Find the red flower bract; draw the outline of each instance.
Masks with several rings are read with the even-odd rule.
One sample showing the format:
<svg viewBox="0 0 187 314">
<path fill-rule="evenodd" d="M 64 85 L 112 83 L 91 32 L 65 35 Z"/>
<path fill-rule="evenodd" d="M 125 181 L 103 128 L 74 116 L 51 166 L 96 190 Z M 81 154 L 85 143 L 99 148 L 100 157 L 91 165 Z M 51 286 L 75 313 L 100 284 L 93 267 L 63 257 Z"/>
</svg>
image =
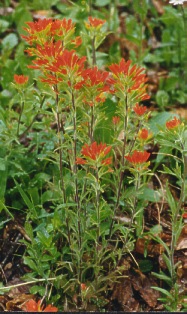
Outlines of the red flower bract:
<svg viewBox="0 0 187 314">
<path fill-rule="evenodd" d="M 138 138 L 144 140 L 146 140 L 148 138 L 149 134 L 148 130 L 144 128 L 140 130 L 138 134 Z"/>
<path fill-rule="evenodd" d="M 23 40 L 24 38 L 31 46 L 33 43 L 33 42 L 37 41 L 38 37 L 39 37 L 41 32 L 50 31 L 51 25 L 53 21 L 51 20 L 53 19 L 39 19 L 38 21 L 34 22 L 27 22 L 28 27 L 24 28 L 24 30 L 30 35 L 28 36 L 22 35 Z"/>
<path fill-rule="evenodd" d="M 28 76 L 20 75 L 16 75 L 15 73 L 14 78 L 14 80 L 16 84 L 22 85 L 28 82 L 29 77 Z"/>
<path fill-rule="evenodd" d="M 94 141 L 91 145 L 85 144 L 82 149 L 81 152 L 85 157 L 88 157 L 92 159 L 93 160 L 95 160 L 102 155 L 102 157 L 106 156 L 110 151 L 111 150 L 111 146 L 106 147 L 108 146 L 107 145 L 102 143 L 98 144 L 95 142 Z"/>
<path fill-rule="evenodd" d="M 61 36 L 64 34 L 65 34 L 70 31 L 73 31 L 73 33 L 75 29 L 75 25 L 70 18 L 69 20 L 68 18 L 68 20 L 65 18 L 61 20 L 54 20 L 52 24 L 51 25 L 51 26 L 50 30 L 51 34 Z"/>
<path fill-rule="evenodd" d="M 119 124 L 120 120 L 120 117 L 118 116 L 113 116 L 112 119 L 113 124 L 115 125 Z"/>
<path fill-rule="evenodd" d="M 95 65 L 93 68 L 89 68 L 82 71 L 81 76 L 82 76 L 82 80 L 80 81 L 79 85 L 85 88 L 86 102 L 90 102 L 90 98 L 92 102 L 93 100 L 93 95 L 95 95 L 95 100 L 99 102 L 102 101 L 102 97 L 103 98 L 101 94 L 104 92 L 110 92 L 111 84 L 112 84 L 109 72 L 99 70 Z"/>
<path fill-rule="evenodd" d="M 67 84 L 73 85 L 75 89 L 81 88 L 82 84 L 79 84 L 82 79 L 81 75 L 84 68 L 84 64 L 86 57 L 80 57 L 76 54 L 74 50 L 61 50 L 62 47 L 60 41 L 55 43 L 45 44 L 46 50 L 39 46 L 38 53 L 43 54 L 43 60 L 41 56 L 35 60 L 33 60 L 33 65 L 29 66 L 29 68 L 39 69 L 44 72 L 44 77 L 40 77 L 41 81 L 49 84 L 54 85 L 63 81 L 67 81 Z"/>
<path fill-rule="evenodd" d="M 145 151 L 144 152 L 135 150 L 133 153 L 133 154 L 125 156 L 126 159 L 133 164 L 141 164 L 146 162 L 150 156 L 150 153 L 149 153 Z"/>
<path fill-rule="evenodd" d="M 89 16 L 88 18 L 90 26 L 95 27 L 95 28 L 99 26 L 101 26 L 107 21 L 100 19 Z"/>
<path fill-rule="evenodd" d="M 137 102 L 136 104 L 133 108 L 134 112 L 138 115 L 140 116 L 144 114 L 147 110 L 147 107 L 145 106 L 140 106 Z"/>
<path fill-rule="evenodd" d="M 126 63 L 124 59 L 121 59 L 120 63 L 118 64 L 113 64 L 109 66 L 109 68 L 114 75 L 119 76 L 120 73 L 126 74 L 127 75 L 129 71 L 129 68 L 131 64 L 131 60 L 128 60 Z"/>
<path fill-rule="evenodd" d="M 40 300 L 37 302 L 32 299 L 28 301 L 23 305 L 22 309 L 27 312 L 57 312 L 58 310 L 59 309 L 51 305 L 49 305 L 44 309 L 43 305 L 42 307 L 41 304 L 41 300 Z"/>
<path fill-rule="evenodd" d="M 32 22 L 27 22 L 28 28 L 25 28 L 25 29 L 28 33 L 33 34 L 37 32 L 37 33 L 42 31 L 46 29 L 49 25 L 50 27 L 53 21 L 51 20 L 53 19 L 39 19 L 38 21 Z"/>
<path fill-rule="evenodd" d="M 176 128 L 179 124 L 180 126 L 181 121 L 178 119 L 177 118 L 175 115 L 174 119 L 171 120 L 166 122 L 166 127 L 167 129 L 171 129 Z"/>
<path fill-rule="evenodd" d="M 40 57 L 43 62 L 45 61 L 45 63 L 50 61 L 51 59 L 56 58 L 60 55 L 62 54 L 63 50 L 62 42 L 60 40 L 54 43 L 50 43 L 46 42 L 45 44 L 41 46 L 42 45 L 38 45 L 37 44 L 36 49 L 30 48 L 26 50 L 27 53 L 32 56 L 33 55 L 37 56 L 39 59 Z"/>
<path fill-rule="evenodd" d="M 137 101 L 144 100 L 150 98 L 148 94 L 146 92 L 146 87 L 145 83 L 147 80 L 146 76 L 143 72 L 144 68 L 139 67 L 136 65 L 131 66 L 131 60 L 126 61 L 122 58 L 119 64 L 113 64 L 109 66 L 109 68 L 113 75 L 114 81 L 114 89 L 122 94 L 125 93 L 133 94 L 135 98 Z"/>
<path fill-rule="evenodd" d="M 81 158 L 77 158 L 76 161 L 77 164 L 86 164 L 90 161 L 89 160 L 98 162 L 97 161 L 101 162 L 102 165 L 108 165 L 112 163 L 112 159 L 111 157 L 105 158 L 106 155 L 110 152 L 111 148 L 111 146 L 108 146 L 104 143 L 96 144 L 98 143 L 94 142 L 90 145 L 86 144 L 82 147 L 81 153 L 86 159 Z"/>
<path fill-rule="evenodd" d="M 82 165 L 86 164 L 86 160 L 82 158 L 78 157 L 76 159 L 76 164 L 81 164 L 79 165 L 83 164 Z"/>
<path fill-rule="evenodd" d="M 74 50 L 68 51 L 70 50 L 64 50 L 61 56 L 60 54 L 56 59 L 51 65 L 47 66 L 46 65 L 47 70 L 54 72 L 58 72 L 60 73 L 67 74 L 68 70 L 75 70 L 82 71 L 83 69 L 84 63 L 86 59 L 86 57 L 82 57 L 80 58 L 76 55 Z"/>
<path fill-rule="evenodd" d="M 86 69 L 82 72 L 82 76 L 84 80 L 84 85 L 88 86 L 103 85 L 103 83 L 107 82 L 108 76 L 109 78 L 109 73 L 106 71 L 101 71 L 95 66 L 96 67 Z"/>
<path fill-rule="evenodd" d="M 30 35 L 26 36 L 21 36 L 31 45 L 34 43 L 40 43 L 44 44 L 46 42 L 52 42 L 55 40 L 64 40 L 69 34 L 73 34 L 75 30 L 75 25 L 70 18 L 69 20 L 65 19 L 60 20 L 44 19 L 39 19 L 38 21 L 34 22 L 28 22 L 27 25 L 29 26 L 23 29 Z"/>
</svg>

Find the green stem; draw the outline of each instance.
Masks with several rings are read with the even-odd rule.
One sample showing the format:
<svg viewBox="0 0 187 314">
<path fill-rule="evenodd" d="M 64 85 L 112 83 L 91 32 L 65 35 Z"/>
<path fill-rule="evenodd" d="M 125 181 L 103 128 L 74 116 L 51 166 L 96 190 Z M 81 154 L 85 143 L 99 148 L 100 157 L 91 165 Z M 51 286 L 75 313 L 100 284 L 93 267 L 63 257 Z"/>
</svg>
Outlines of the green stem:
<svg viewBox="0 0 187 314">
<path fill-rule="evenodd" d="M 17 132 L 17 136 L 19 136 L 20 125 L 23 112 L 24 108 L 24 105 L 25 103 L 23 99 L 21 102 L 21 108 L 18 121 Z"/>
<path fill-rule="evenodd" d="M 100 205 L 99 207 L 100 201 L 100 192 L 99 183 L 100 185 L 99 181 L 98 168 L 97 167 L 96 171 L 97 188 L 96 189 L 96 204 L 97 220 L 97 250 L 98 248 L 99 241 L 100 235 Z"/>
<path fill-rule="evenodd" d="M 55 89 L 56 95 L 56 99 L 57 117 L 57 130 L 58 136 L 59 154 L 59 161 L 60 177 L 61 187 L 63 194 L 64 203 L 66 203 L 66 196 L 64 182 L 63 175 L 63 171 L 62 154 L 62 145 L 61 130 L 62 126 L 63 128 L 60 117 L 59 103 L 58 88 L 56 84 Z"/>
<path fill-rule="evenodd" d="M 92 143 L 94 139 L 93 138 L 94 121 L 94 104 L 91 108 L 91 115 L 90 130 L 90 135 L 89 133 L 90 137 L 90 142 Z"/>
<path fill-rule="evenodd" d="M 113 216 L 115 216 L 117 210 L 119 205 L 121 193 L 123 180 L 124 174 L 125 157 L 126 149 L 127 139 L 126 134 L 128 123 L 128 99 L 126 94 L 125 103 L 125 108 L 124 125 L 124 137 L 123 141 L 122 154 L 121 163 L 122 165 L 120 170 L 119 179 L 120 177 L 119 182 L 117 190 L 117 197 L 116 204 L 114 210 Z M 114 222 L 113 218 L 110 227 L 109 235 L 109 239 L 111 238 L 112 230 Z"/>
<path fill-rule="evenodd" d="M 92 62 L 93 66 L 96 65 L 96 56 L 95 41 L 95 35 L 92 40 Z"/>
<path fill-rule="evenodd" d="M 65 133 L 64 126 L 62 121 L 61 120 L 60 112 L 59 107 L 59 94 L 57 84 L 54 88 L 54 89 L 56 93 L 56 99 L 57 117 L 57 132 L 58 136 L 59 154 L 59 160 L 60 178 L 60 182 L 63 195 L 63 200 L 65 205 L 66 201 L 66 196 L 64 180 L 63 175 L 63 171 L 62 152 L 62 141 L 61 130 L 64 135 Z M 68 238 L 68 242 L 70 247 L 71 247 L 71 235 L 69 223 L 69 219 L 70 218 L 66 217 L 66 222 Z"/>
<path fill-rule="evenodd" d="M 78 229 L 78 242 L 80 257 L 79 255 L 78 268 L 78 281 L 81 282 L 82 272 L 82 241 L 81 222 L 81 210 L 79 194 L 78 188 L 77 171 L 76 156 L 77 158 L 77 114 L 76 110 L 75 97 L 72 89 L 71 93 L 71 97 L 73 112 L 73 126 L 74 132 L 73 149 L 74 161 L 73 168 L 73 172 L 75 180 L 75 201 L 77 205 L 77 213 L 78 217 L 77 221 Z"/>
<path fill-rule="evenodd" d="M 133 226 L 134 219 L 136 212 L 136 208 L 138 199 L 137 196 L 140 186 L 140 173 L 138 172 L 136 173 L 135 184 L 135 193 L 133 201 L 133 205 L 132 210 L 131 220 L 129 226 L 129 228 L 127 229 L 131 230 L 132 224 Z"/>
</svg>

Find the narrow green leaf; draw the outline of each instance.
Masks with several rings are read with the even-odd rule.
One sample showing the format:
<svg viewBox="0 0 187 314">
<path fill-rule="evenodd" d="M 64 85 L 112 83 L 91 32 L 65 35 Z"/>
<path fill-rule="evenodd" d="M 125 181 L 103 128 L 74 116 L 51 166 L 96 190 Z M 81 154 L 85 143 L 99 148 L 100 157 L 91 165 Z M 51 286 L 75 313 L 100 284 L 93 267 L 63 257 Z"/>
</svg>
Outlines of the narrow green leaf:
<svg viewBox="0 0 187 314">
<path fill-rule="evenodd" d="M 25 203 L 30 210 L 33 211 L 34 208 L 34 204 L 31 202 L 29 198 L 17 182 L 18 181 L 14 180 L 17 188 Z"/>
<path fill-rule="evenodd" d="M 173 299 L 173 297 L 171 293 L 166 290 L 162 288 L 153 286 L 153 287 L 150 288 L 154 288 L 152 289 L 156 290 L 169 297 L 169 299 Z"/>
</svg>

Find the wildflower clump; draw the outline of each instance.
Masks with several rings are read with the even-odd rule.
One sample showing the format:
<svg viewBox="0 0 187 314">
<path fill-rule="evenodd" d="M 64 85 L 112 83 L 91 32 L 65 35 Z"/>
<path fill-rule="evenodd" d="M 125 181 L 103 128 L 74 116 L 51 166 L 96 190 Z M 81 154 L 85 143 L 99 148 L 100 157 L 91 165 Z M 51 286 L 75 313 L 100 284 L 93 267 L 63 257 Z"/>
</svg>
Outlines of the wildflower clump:
<svg viewBox="0 0 187 314">
<path fill-rule="evenodd" d="M 106 21 L 95 18 L 90 16 L 85 24 L 86 28 L 82 41 L 80 37 L 75 35 L 75 24 L 69 19 L 58 20 L 46 19 L 27 23 L 25 30 L 27 34 L 22 37 L 31 46 L 27 49 L 27 53 L 32 59 L 29 69 L 38 71 L 33 93 L 36 97 L 38 112 L 41 113 L 42 127 L 35 117 L 25 128 L 26 132 L 32 127 L 32 133 L 38 132 L 38 126 L 42 129 L 41 147 L 38 148 L 41 163 L 44 169 L 49 169 L 49 182 L 42 184 L 41 191 L 50 196 L 49 207 L 45 208 L 45 203 L 41 197 L 43 213 L 34 212 L 33 217 L 29 212 L 27 222 L 32 216 L 36 225 L 41 218 L 47 214 L 48 220 L 42 222 L 42 227 L 32 231 L 33 237 L 32 243 L 27 244 L 29 248 L 25 255 L 25 263 L 32 268 L 37 277 L 53 280 L 51 291 L 63 291 L 65 299 L 71 296 L 77 307 L 84 309 L 86 298 L 90 299 L 90 292 L 96 299 L 101 292 L 106 290 L 109 283 L 119 275 L 116 264 L 121 257 L 121 252 L 114 249 L 116 241 L 124 240 L 128 247 L 133 247 L 131 240 L 136 233 L 132 227 L 139 224 L 139 229 L 143 228 L 143 220 L 136 214 L 141 212 L 142 218 L 144 208 L 137 196 L 144 184 L 143 180 L 148 168 L 150 154 L 145 149 L 145 144 L 151 137 L 147 124 L 148 110 L 142 103 L 149 99 L 146 83 L 147 79 L 145 70 L 131 61 L 122 59 L 106 68 L 96 65 L 97 47 L 106 34 L 103 27 Z M 24 307 L 25 311 L 54 312 L 58 309 L 49 304 L 45 309 L 40 301 L 29 300 Z M 114 219 L 117 211 L 122 212 L 127 211 L 131 218 L 127 232 Z M 28 100 L 24 98 L 22 103 L 17 130 L 17 135 L 21 134 L 20 129 L 23 125 L 24 112 Z M 24 85 L 28 82 L 28 77 L 15 75 L 14 80 L 16 84 Z M 86 47 L 81 51 L 88 51 L 87 55 L 81 55 L 79 45 L 83 45 L 87 34 Z M 51 136 L 51 145 L 45 146 L 45 136 Z M 126 187 L 128 183 L 136 187 L 126 194 Z M 35 245 L 42 239 L 41 247 Z M 126 176 L 126 172 L 130 170 L 130 178 Z M 30 143 L 34 150 L 37 145 Z M 52 301 L 59 302 L 55 296 Z M 25 195 L 20 187 L 21 195 Z M 37 274 L 37 268 L 42 271 Z M 29 210 L 34 208 L 29 205 Z M 31 254 L 36 251 L 35 255 Z"/>
</svg>

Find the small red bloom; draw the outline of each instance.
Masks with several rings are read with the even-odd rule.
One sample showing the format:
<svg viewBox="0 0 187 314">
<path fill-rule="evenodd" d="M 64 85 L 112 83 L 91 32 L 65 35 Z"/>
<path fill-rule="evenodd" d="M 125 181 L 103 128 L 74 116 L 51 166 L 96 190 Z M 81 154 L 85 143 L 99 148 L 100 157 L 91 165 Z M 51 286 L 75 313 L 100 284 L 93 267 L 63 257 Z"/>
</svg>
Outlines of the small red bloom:
<svg viewBox="0 0 187 314">
<path fill-rule="evenodd" d="M 96 144 L 98 143 L 94 142 L 90 145 L 86 144 L 82 147 L 81 153 L 86 159 L 81 158 L 77 158 L 76 161 L 77 164 L 86 164 L 90 162 L 88 161 L 101 161 L 101 164 L 106 165 L 108 165 L 112 163 L 112 158 L 104 158 L 110 151 L 111 150 L 111 146 L 108 146 L 104 143 Z"/>
<path fill-rule="evenodd" d="M 82 149 L 81 152 L 85 157 L 89 157 L 90 159 L 95 160 L 99 157 L 102 156 L 104 157 L 105 156 L 110 152 L 111 148 L 111 146 L 106 147 L 108 146 L 107 145 L 102 143 L 98 144 L 95 142 L 94 141 L 91 145 L 85 144 Z"/>
<path fill-rule="evenodd" d="M 107 157 L 109 158 L 104 159 L 102 162 L 103 165 L 110 165 L 112 162 L 112 157 Z"/>
<path fill-rule="evenodd" d="M 37 302 L 32 299 L 28 301 L 23 305 L 23 310 L 27 312 L 57 312 L 58 310 L 58 308 L 51 306 L 53 305 L 49 305 L 44 309 L 42 305 L 41 307 L 41 300 L 40 300 Z"/>
<path fill-rule="evenodd" d="M 22 85 L 27 83 L 29 78 L 28 76 L 20 75 L 16 75 L 15 73 L 14 78 L 14 80 L 16 84 Z"/>
<path fill-rule="evenodd" d="M 83 164 L 82 165 L 86 164 L 86 160 L 82 158 L 78 157 L 76 159 L 76 164 L 81 164 L 79 165 Z"/>
<path fill-rule="evenodd" d="M 82 38 L 79 36 L 78 35 L 72 43 L 77 47 L 81 45 L 82 43 Z"/>
<path fill-rule="evenodd" d="M 78 85 L 84 89 L 85 101 L 86 105 L 88 102 L 90 105 L 94 105 L 96 103 L 100 103 L 105 101 L 105 92 L 110 92 L 111 84 L 111 80 L 109 72 L 105 71 L 102 71 L 97 68 L 97 66 L 94 66 L 94 67 L 83 70 L 81 74 L 82 78 L 82 79 Z"/>
<path fill-rule="evenodd" d="M 147 107 L 145 106 L 140 106 L 137 102 L 136 104 L 133 108 L 134 112 L 138 115 L 140 116 L 144 114 L 147 110 Z"/>
<path fill-rule="evenodd" d="M 68 51 L 70 50 L 64 50 L 62 54 L 63 55 L 58 55 L 58 57 L 56 59 L 51 65 L 47 66 L 46 65 L 47 70 L 54 72 L 57 72 L 61 73 L 66 74 L 70 71 L 68 70 L 77 70 L 82 72 L 85 60 L 86 60 L 86 57 L 84 57 L 80 58 L 76 55 L 74 50 Z"/>
<path fill-rule="evenodd" d="M 28 27 L 24 28 L 24 29 L 29 35 L 30 36 L 26 36 L 22 35 L 23 40 L 24 39 L 31 45 L 34 43 L 32 42 L 37 42 L 38 40 L 43 42 L 45 36 L 44 35 L 42 39 L 41 33 L 47 35 L 47 32 L 49 32 L 51 27 L 52 21 L 53 23 L 52 19 L 39 19 L 38 21 L 34 22 L 27 22 Z"/>
<path fill-rule="evenodd" d="M 54 20 L 52 24 L 51 23 L 50 33 L 54 36 L 62 37 L 62 36 L 67 34 L 67 33 L 71 31 L 72 35 L 74 33 L 75 29 L 75 24 L 71 21 L 73 20 L 69 19 L 68 20 L 65 18 L 61 20 Z"/>
<path fill-rule="evenodd" d="M 133 153 L 133 154 L 126 156 L 125 157 L 127 160 L 133 164 L 141 164 L 146 162 L 150 156 L 150 153 L 149 153 L 145 151 L 143 152 L 135 150 Z"/>
<path fill-rule="evenodd" d="M 140 130 L 138 134 L 138 138 L 144 140 L 146 140 L 148 138 L 149 134 L 148 130 L 144 128 Z"/>
<path fill-rule="evenodd" d="M 119 124 L 120 120 L 120 117 L 118 116 L 113 116 L 112 119 L 113 124 L 115 125 Z"/>
<path fill-rule="evenodd" d="M 36 32 L 40 32 L 44 30 L 49 26 L 51 26 L 52 22 L 52 19 L 48 19 L 44 18 L 45 19 L 40 19 L 37 21 L 33 22 L 29 22 L 25 23 L 29 26 L 29 28 L 25 28 L 25 30 L 31 34 L 35 33 Z"/>
<path fill-rule="evenodd" d="M 84 80 L 84 85 L 88 87 L 93 86 L 99 85 L 103 86 L 103 83 L 107 82 L 108 76 L 109 78 L 109 73 L 106 71 L 101 71 L 95 66 L 96 67 L 86 69 L 82 72 L 82 76 Z M 105 89 L 106 91 L 106 86 Z"/>
<path fill-rule="evenodd" d="M 87 288 L 86 284 L 82 283 L 81 284 L 81 290 L 83 291 L 87 289 Z"/>
<path fill-rule="evenodd" d="M 177 118 L 175 115 L 174 119 L 170 120 L 171 121 L 166 122 L 166 128 L 169 129 L 173 129 L 177 127 L 179 124 L 180 126 L 181 121 L 178 119 Z"/>
<path fill-rule="evenodd" d="M 107 21 L 105 20 L 104 20 L 96 18 L 90 16 L 88 17 L 89 23 L 90 24 L 86 23 L 87 28 L 88 27 L 89 28 L 91 26 L 95 28 L 100 27 Z"/>
<path fill-rule="evenodd" d="M 62 41 L 66 40 L 68 36 L 73 35 L 75 31 L 75 25 L 72 21 L 71 19 L 66 20 L 65 18 L 61 20 L 43 19 L 39 19 L 38 21 L 34 22 L 28 22 L 27 25 L 29 26 L 23 29 L 30 35 L 26 36 L 21 36 L 31 45 L 34 43 L 43 44 L 47 42 L 52 42 L 60 40 Z"/>
<path fill-rule="evenodd" d="M 126 63 L 124 59 L 121 59 L 120 63 L 118 64 L 113 64 L 109 66 L 109 68 L 114 75 L 119 76 L 120 73 L 122 73 L 126 75 L 130 74 L 129 73 L 129 69 L 131 64 L 131 60 L 128 60 Z M 132 68 L 133 70 L 133 67 Z"/>
</svg>

